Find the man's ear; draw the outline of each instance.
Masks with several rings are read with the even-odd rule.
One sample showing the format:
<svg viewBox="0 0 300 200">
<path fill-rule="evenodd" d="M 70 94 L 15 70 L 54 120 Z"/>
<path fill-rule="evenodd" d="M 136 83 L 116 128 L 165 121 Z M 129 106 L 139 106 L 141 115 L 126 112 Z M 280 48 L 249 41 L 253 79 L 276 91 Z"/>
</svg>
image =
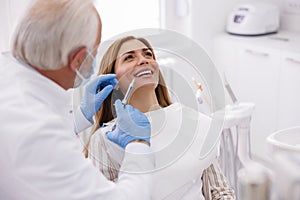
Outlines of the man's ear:
<svg viewBox="0 0 300 200">
<path fill-rule="evenodd" d="M 87 53 L 87 49 L 86 47 L 82 47 L 80 48 L 75 52 L 71 58 L 69 66 L 71 70 L 75 71 L 77 68 L 77 71 L 80 67 L 82 63 L 86 58 Z"/>
</svg>

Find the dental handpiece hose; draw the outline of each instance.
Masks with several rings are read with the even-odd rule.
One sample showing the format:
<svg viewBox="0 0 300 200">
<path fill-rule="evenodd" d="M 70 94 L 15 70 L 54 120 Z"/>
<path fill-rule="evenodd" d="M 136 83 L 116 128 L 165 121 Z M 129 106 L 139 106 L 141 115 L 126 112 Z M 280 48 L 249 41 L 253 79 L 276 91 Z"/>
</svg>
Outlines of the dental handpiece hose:
<svg viewBox="0 0 300 200">
<path fill-rule="evenodd" d="M 128 100 L 132 92 L 133 87 L 135 80 L 136 79 L 133 79 L 130 84 L 122 101 L 122 104 L 126 105 L 128 102 Z"/>
</svg>

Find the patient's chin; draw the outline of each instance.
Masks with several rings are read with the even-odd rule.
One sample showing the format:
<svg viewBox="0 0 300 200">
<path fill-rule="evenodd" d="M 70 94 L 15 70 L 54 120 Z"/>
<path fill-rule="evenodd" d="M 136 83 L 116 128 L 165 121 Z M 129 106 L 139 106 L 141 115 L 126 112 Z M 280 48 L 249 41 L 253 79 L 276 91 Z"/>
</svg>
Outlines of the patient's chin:
<svg viewBox="0 0 300 200">
<path fill-rule="evenodd" d="M 152 78 L 136 78 L 135 81 L 135 86 L 136 88 L 141 87 L 146 87 L 151 86 L 155 85 L 154 86 L 158 84 L 158 79 L 154 77 L 150 77 Z"/>
<path fill-rule="evenodd" d="M 135 87 L 135 89 L 136 91 L 140 89 L 148 90 L 150 89 L 155 90 L 156 86 L 157 88 L 158 83 L 154 81 L 152 82 L 147 82 L 137 83 Z"/>
</svg>

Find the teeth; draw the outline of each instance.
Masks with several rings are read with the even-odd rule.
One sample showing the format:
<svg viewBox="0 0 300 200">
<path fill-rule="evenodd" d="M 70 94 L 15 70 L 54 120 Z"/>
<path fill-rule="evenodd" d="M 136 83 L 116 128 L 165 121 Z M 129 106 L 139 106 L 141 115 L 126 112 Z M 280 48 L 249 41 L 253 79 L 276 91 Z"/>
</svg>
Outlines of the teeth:
<svg viewBox="0 0 300 200">
<path fill-rule="evenodd" d="M 136 73 L 136 77 L 139 77 L 145 75 L 152 74 L 151 70 L 146 70 L 148 71 L 143 71 L 137 74 Z"/>
</svg>

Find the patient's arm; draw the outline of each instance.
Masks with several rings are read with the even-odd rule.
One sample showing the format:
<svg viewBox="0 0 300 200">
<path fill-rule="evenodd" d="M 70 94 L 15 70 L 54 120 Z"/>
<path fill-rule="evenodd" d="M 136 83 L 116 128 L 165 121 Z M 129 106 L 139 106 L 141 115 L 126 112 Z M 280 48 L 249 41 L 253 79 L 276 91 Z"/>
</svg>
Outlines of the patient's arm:
<svg viewBox="0 0 300 200">
<path fill-rule="evenodd" d="M 105 139 L 103 134 L 100 133 L 102 132 L 97 132 L 91 137 L 89 145 L 89 156 L 88 156 L 92 161 L 93 165 L 99 169 L 107 179 L 115 182 L 118 180 L 118 176 L 119 170 L 121 166 L 120 163 L 115 160 L 109 155 L 108 151 L 109 141 Z"/>
<path fill-rule="evenodd" d="M 219 164 L 217 160 L 215 160 L 208 168 L 203 171 L 202 179 L 203 183 L 203 192 L 205 199 L 206 200 L 234 200 L 235 198 L 234 190 L 232 188 L 228 183 L 226 179 L 226 178 L 222 172 Z"/>
</svg>

